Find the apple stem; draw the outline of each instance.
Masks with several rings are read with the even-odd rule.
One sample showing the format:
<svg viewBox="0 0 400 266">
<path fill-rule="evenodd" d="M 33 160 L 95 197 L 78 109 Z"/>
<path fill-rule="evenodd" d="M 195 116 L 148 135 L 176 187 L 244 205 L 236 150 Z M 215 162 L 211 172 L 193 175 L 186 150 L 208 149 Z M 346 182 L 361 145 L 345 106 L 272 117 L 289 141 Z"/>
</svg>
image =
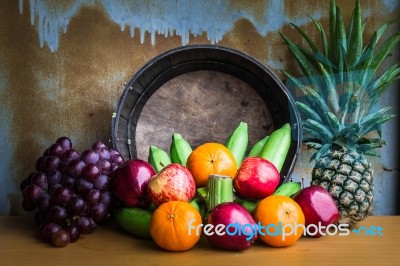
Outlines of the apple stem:
<svg viewBox="0 0 400 266">
<path fill-rule="evenodd" d="M 303 178 L 302 176 L 301 181 L 302 188 L 304 188 L 304 176 Z"/>
<path fill-rule="evenodd" d="M 210 175 L 208 182 L 208 191 L 206 199 L 207 210 L 210 212 L 219 204 L 225 202 L 233 202 L 234 197 L 233 192 L 233 182 L 232 178 L 228 176 L 218 175 Z"/>
</svg>

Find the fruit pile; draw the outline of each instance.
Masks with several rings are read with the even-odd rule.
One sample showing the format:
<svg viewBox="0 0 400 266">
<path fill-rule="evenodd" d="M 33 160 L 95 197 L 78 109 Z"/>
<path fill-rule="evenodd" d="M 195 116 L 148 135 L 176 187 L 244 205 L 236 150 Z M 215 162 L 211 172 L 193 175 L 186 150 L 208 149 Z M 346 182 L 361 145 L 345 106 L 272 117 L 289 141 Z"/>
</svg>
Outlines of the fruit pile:
<svg viewBox="0 0 400 266">
<path fill-rule="evenodd" d="M 80 153 L 72 147 L 72 141 L 67 137 L 62 137 L 44 151 L 43 155 L 38 158 L 36 164 L 36 170 L 21 182 L 20 186 L 23 197 L 23 208 L 28 211 L 35 211 L 35 220 L 38 227 L 40 236 L 46 241 L 59 247 L 63 247 L 77 240 L 81 234 L 86 234 L 92 232 L 98 224 L 109 219 L 112 213 L 114 206 L 113 196 L 109 189 L 111 173 L 123 162 L 123 158 L 118 151 L 109 148 L 103 143 L 99 141 L 95 142 L 91 148 Z"/>
<path fill-rule="evenodd" d="M 281 247 L 292 245 L 301 237 L 308 225 L 319 225 L 323 228 L 335 223 L 339 216 L 339 211 L 331 195 L 324 189 L 316 185 L 302 189 L 299 182 L 289 182 L 279 185 L 281 181 L 280 172 L 287 156 L 291 142 L 291 128 L 289 124 L 284 125 L 256 143 L 247 155 L 248 141 L 248 123 L 242 122 L 232 132 L 225 143 L 207 142 L 193 149 L 187 141 L 179 134 L 173 134 L 169 153 L 155 145 L 150 146 L 148 162 L 137 159 L 127 160 L 115 170 L 112 181 L 112 192 L 123 204 L 116 212 L 116 219 L 119 225 L 128 232 L 140 237 L 152 239 L 160 248 L 171 251 L 183 251 L 191 249 L 198 241 L 203 234 L 210 244 L 217 248 L 229 250 L 246 250 L 258 239 L 270 246 Z M 321 237 L 325 231 L 313 227 L 315 231 L 306 231 L 310 236 Z"/>
</svg>

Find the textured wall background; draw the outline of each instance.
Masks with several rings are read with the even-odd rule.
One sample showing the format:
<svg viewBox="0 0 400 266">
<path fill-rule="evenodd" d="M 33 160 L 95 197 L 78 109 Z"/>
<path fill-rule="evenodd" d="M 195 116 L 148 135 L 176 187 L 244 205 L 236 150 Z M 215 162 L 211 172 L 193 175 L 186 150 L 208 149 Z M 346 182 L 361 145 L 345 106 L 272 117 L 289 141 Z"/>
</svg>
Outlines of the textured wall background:
<svg viewBox="0 0 400 266">
<path fill-rule="evenodd" d="M 114 111 L 125 82 L 144 64 L 158 54 L 169 49 L 187 44 L 204 43 L 218 44 L 234 48 L 247 53 L 269 66 L 279 75 L 279 69 L 294 70 L 293 60 L 278 34 L 279 30 L 294 38 L 299 38 L 287 24 L 293 22 L 304 27 L 307 32 L 316 33 L 308 17 L 320 20 L 325 26 L 327 22 L 329 1 L 307 0 L 241 0 L 206 0 L 200 1 L 184 0 L 150 1 L 106 0 L 69 0 L 65 1 L 45 0 L 3 0 L 0 4 L 0 155 L 0 215 L 25 214 L 20 207 L 19 182 L 34 169 L 36 158 L 57 138 L 64 135 L 69 136 L 78 150 L 82 150 L 98 139 L 108 142 L 111 131 L 111 116 Z M 397 126 L 400 120 L 396 118 L 385 125 L 383 133 L 388 144 L 382 151 L 382 158 L 373 160 L 375 173 L 376 193 L 375 214 L 399 214 L 398 197 L 399 178 Z M 387 20 L 400 17 L 400 4 L 398 0 L 362 0 L 363 14 L 367 20 L 366 37 L 370 37 L 372 30 Z M 293 178 L 309 177 L 309 171 L 312 166 L 309 162 L 310 151 L 304 150 Z M 381 105 L 394 105 L 394 112 L 399 113 L 397 99 L 399 85 L 395 84 L 381 101 Z M 354 5 L 353 1 L 337 0 L 347 21 Z M 398 50 L 385 63 L 386 67 L 399 61 Z M 400 30 L 398 24 L 391 27 L 388 33 Z"/>
</svg>

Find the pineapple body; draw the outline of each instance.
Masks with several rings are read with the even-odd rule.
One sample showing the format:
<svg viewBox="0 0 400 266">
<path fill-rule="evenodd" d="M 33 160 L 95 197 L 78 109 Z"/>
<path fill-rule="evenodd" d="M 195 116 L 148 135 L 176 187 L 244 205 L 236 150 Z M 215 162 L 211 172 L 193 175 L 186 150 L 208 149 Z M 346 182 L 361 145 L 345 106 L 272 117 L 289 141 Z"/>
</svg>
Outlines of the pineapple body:
<svg viewBox="0 0 400 266">
<path fill-rule="evenodd" d="M 371 165 L 367 160 L 365 156 L 353 150 L 334 150 L 326 155 L 321 157 L 317 160 L 314 168 L 312 171 L 312 184 L 322 186 L 331 193 L 337 205 L 340 212 L 340 217 L 338 222 L 342 224 L 349 224 L 350 227 L 354 227 L 356 223 L 371 215 L 374 197 L 373 192 L 373 179 Z"/>
</svg>

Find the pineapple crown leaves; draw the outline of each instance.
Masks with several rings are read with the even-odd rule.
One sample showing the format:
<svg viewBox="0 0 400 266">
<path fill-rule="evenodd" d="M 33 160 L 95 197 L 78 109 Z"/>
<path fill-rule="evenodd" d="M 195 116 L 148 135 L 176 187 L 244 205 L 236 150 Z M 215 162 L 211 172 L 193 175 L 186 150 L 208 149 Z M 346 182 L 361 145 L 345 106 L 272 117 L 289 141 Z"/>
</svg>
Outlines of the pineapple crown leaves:
<svg viewBox="0 0 400 266">
<path fill-rule="evenodd" d="M 290 24 L 301 36 L 305 42 L 305 46 L 294 43 L 285 34 L 279 33 L 297 62 L 304 76 L 300 78 L 295 77 L 287 71 L 282 70 L 283 75 L 287 78 L 287 84 L 297 100 L 296 104 L 304 119 L 303 128 L 306 137 L 304 141 L 305 145 L 317 149 L 314 159 L 318 158 L 336 146 L 355 150 L 364 154 L 377 155 L 373 150 L 382 147 L 385 143 L 381 138 L 381 125 L 395 116 L 389 113 L 391 107 L 386 107 L 376 111 L 372 110 L 379 102 L 381 96 L 396 80 L 400 79 L 400 66 L 396 64 L 390 67 L 377 77 L 377 71 L 383 62 L 400 42 L 400 32 L 395 33 L 382 42 L 381 38 L 388 27 L 396 21 L 389 21 L 383 24 L 374 31 L 370 39 L 364 44 L 363 39 L 365 23 L 362 19 L 360 1 L 356 0 L 354 9 L 347 29 L 340 9 L 336 4 L 335 0 L 331 0 L 329 11 L 329 29 L 328 36 L 321 23 L 311 18 L 321 38 L 321 49 L 317 46 L 310 36 L 299 27 L 294 24 Z M 368 139 L 366 135 L 375 130 L 379 135 L 379 139 Z"/>
</svg>

